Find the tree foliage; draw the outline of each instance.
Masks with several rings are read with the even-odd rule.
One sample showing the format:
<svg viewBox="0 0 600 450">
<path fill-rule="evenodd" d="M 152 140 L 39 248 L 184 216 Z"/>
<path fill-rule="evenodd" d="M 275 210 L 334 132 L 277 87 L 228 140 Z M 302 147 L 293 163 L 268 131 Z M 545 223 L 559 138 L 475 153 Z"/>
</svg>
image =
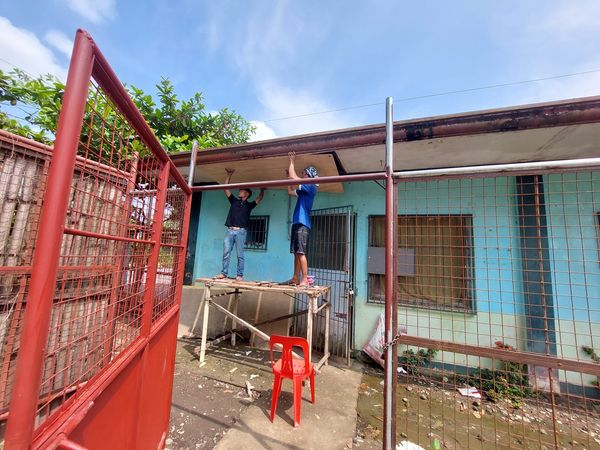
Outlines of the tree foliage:
<svg viewBox="0 0 600 450">
<path fill-rule="evenodd" d="M 134 86 L 126 87 L 136 105 L 167 152 L 174 153 L 190 150 L 194 140 L 198 141 L 199 147 L 206 148 L 248 142 L 255 128 L 236 112 L 225 108 L 217 112 L 207 112 L 202 94 L 197 92 L 189 100 L 179 100 L 171 80 L 163 77 L 156 86 L 157 92 L 155 97 Z M 0 70 L 0 128 L 51 145 L 56 127 L 65 86 L 55 77 L 49 74 L 34 78 L 20 70 L 16 69 L 8 73 Z"/>
</svg>

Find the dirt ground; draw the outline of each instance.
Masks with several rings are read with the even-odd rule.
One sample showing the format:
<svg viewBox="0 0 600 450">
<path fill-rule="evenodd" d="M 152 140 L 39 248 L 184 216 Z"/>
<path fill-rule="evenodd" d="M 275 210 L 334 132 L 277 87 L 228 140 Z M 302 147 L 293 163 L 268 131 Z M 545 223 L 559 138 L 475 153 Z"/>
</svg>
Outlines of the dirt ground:
<svg viewBox="0 0 600 450">
<path fill-rule="evenodd" d="M 200 368 L 197 354 L 198 340 L 187 340 L 178 342 L 176 358 L 170 428 L 166 447 L 171 450 L 180 449 L 212 449 L 216 444 L 243 413 L 246 407 L 254 401 L 257 394 L 271 388 L 272 379 L 271 371 L 268 365 L 268 353 L 241 344 L 234 348 L 222 344 L 211 353 L 219 358 L 207 358 L 204 366 Z M 248 395 L 246 381 L 250 383 L 256 393 L 251 399 Z"/>
<path fill-rule="evenodd" d="M 205 365 L 199 368 L 198 353 L 199 340 L 179 340 L 177 349 L 170 428 L 166 446 L 167 450 L 208 449 L 214 448 L 227 432 L 240 418 L 249 406 L 255 403 L 268 409 L 273 381 L 268 351 L 250 347 L 241 342 L 234 348 L 223 342 L 208 352 Z M 349 442 L 347 448 L 374 449 L 381 449 L 381 441 L 356 435 L 353 442 Z M 291 395 L 281 395 L 278 409 L 289 409 L 292 404 Z M 354 370 L 362 370 L 362 365 L 357 364 Z M 250 397 L 247 382 L 252 386 Z"/>
<path fill-rule="evenodd" d="M 546 403 L 538 401 L 527 402 L 522 408 L 515 409 L 507 402 L 496 403 L 464 397 L 454 390 L 454 384 L 441 385 L 423 377 L 400 376 L 398 386 L 397 441 L 408 440 L 428 449 L 481 449 L 485 448 L 548 449 L 554 448 L 552 412 Z M 210 352 L 203 367 L 199 367 L 197 354 L 199 342 L 195 339 L 178 342 L 170 430 L 166 448 L 170 450 L 199 449 L 212 449 L 240 418 L 249 406 L 255 403 L 264 408 L 268 408 L 272 379 L 268 352 L 247 346 L 242 341 L 235 349 L 223 343 Z M 356 362 L 353 369 L 363 371 L 356 408 L 357 422 L 354 439 L 347 447 L 370 450 L 381 448 L 383 421 L 383 371 L 373 365 Z M 572 407 L 570 411 L 559 408 L 557 426 L 558 434 L 558 448 L 600 449 L 600 424 L 595 414 L 593 418 Z M 291 404 L 291 398 L 281 397 L 280 405 Z"/>
<path fill-rule="evenodd" d="M 525 401 L 525 405 L 517 409 L 512 407 L 508 401 L 493 402 L 464 397 L 455 391 L 455 384 L 441 386 L 421 376 L 400 376 L 397 393 L 397 442 L 408 440 L 428 449 L 482 449 L 486 448 L 509 449 L 547 449 L 556 448 L 554 442 L 552 412 L 547 402 L 533 399 Z M 377 368 L 370 367 L 365 369 L 359 390 L 357 436 L 367 438 L 368 443 L 381 440 L 383 397 L 383 372 Z M 596 413 L 593 417 L 583 409 L 577 410 L 572 403 L 569 409 L 559 408 L 557 413 L 558 449 L 600 449 L 600 422 Z"/>
</svg>

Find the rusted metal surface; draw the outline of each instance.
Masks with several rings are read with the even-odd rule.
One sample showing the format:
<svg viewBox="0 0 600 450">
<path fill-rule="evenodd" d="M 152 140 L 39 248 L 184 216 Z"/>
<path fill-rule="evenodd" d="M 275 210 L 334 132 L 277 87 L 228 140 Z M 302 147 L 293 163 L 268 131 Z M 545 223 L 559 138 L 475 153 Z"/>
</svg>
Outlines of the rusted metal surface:
<svg viewBox="0 0 600 450">
<path fill-rule="evenodd" d="M 199 186 L 195 186 L 191 188 L 192 192 L 198 192 L 218 190 L 229 189 L 241 189 L 245 187 L 267 188 L 271 187 L 286 186 L 298 184 L 298 180 L 286 179 L 280 180 L 258 181 L 255 182 L 239 183 Z M 386 178 L 386 174 L 382 172 L 373 173 L 335 176 L 326 177 L 306 178 L 302 179 L 302 184 L 321 184 L 332 183 L 382 180 Z"/>
<path fill-rule="evenodd" d="M 394 122 L 394 142 L 401 142 L 488 133 L 494 133 L 600 122 L 600 97 L 591 97 L 581 99 L 461 114 L 405 121 Z M 305 135 L 213 149 L 204 150 L 198 154 L 196 161 L 198 165 L 286 155 L 290 150 L 298 154 L 324 153 L 351 148 L 385 144 L 385 125 L 379 124 L 330 132 Z M 190 156 L 189 152 L 172 156 L 176 166 L 183 167 L 189 165 Z"/>
<path fill-rule="evenodd" d="M 27 152 L 27 157 L 52 159 L 39 224 L 32 264 L 27 260 L 19 267 L 3 266 L 0 272 L 3 282 L 16 277 L 20 272 L 31 273 L 31 282 L 23 278 L 25 288 L 15 309 L 25 310 L 25 322 L 21 325 L 20 312 L 10 321 L 8 346 L 3 347 L 1 377 L 9 378 L 12 340 L 21 340 L 16 354 L 17 364 L 7 425 L 6 447 L 18 449 L 69 446 L 73 448 L 148 448 L 163 445 L 168 426 L 177 326 L 191 193 L 187 184 L 176 170 L 87 32 L 79 31 L 59 122 L 55 150 L 2 133 L 0 142 L 13 142 Z"/>
<path fill-rule="evenodd" d="M 574 360 L 542 354 L 511 350 L 493 347 L 487 347 L 458 343 L 440 339 L 434 339 L 415 336 L 404 335 L 399 338 L 398 343 L 423 348 L 430 348 L 443 351 L 492 359 L 532 365 L 574 372 L 585 373 L 591 375 L 600 376 L 600 365 L 595 363 L 579 360 Z"/>
<path fill-rule="evenodd" d="M 35 301 L 29 302 L 25 311 L 13 391 L 13 399 L 11 403 L 5 441 L 7 448 L 22 449 L 29 448 L 34 426 L 34 421 L 42 375 L 43 356 L 47 338 L 60 252 L 69 191 L 72 178 L 85 108 L 85 103 L 80 101 L 87 96 L 89 79 L 91 75 L 93 54 L 91 48 L 83 44 L 81 35 L 77 37 L 73 53 L 75 63 L 70 66 L 59 122 L 64 125 L 57 130 L 56 148 L 48 177 L 48 183 L 44 198 L 44 207 L 41 215 L 38 242 L 32 265 L 32 275 L 29 288 L 30 295 Z"/>
</svg>

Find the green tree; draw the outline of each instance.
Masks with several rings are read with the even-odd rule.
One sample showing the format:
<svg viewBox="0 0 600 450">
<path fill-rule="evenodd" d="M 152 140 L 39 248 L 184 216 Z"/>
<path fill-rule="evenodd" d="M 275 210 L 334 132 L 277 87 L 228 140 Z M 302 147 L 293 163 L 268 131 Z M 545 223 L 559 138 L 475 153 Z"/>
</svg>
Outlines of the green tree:
<svg viewBox="0 0 600 450">
<path fill-rule="evenodd" d="M 201 148 L 215 147 L 247 142 L 254 131 L 254 127 L 236 112 L 225 108 L 215 113 L 207 113 L 202 93 L 195 93 L 189 100 L 180 100 L 176 95 L 173 84 L 166 78 L 162 78 L 157 85 L 157 102 L 152 96 L 133 86 L 127 88 L 134 102 L 167 152 L 176 153 L 190 150 L 193 140 L 197 140 Z M 52 143 L 65 86 L 55 77 L 49 74 L 34 78 L 20 70 L 16 69 L 8 73 L 0 71 L 0 128 L 48 144 Z M 16 119 L 8 111 L 10 106 L 18 108 L 23 120 Z"/>
</svg>

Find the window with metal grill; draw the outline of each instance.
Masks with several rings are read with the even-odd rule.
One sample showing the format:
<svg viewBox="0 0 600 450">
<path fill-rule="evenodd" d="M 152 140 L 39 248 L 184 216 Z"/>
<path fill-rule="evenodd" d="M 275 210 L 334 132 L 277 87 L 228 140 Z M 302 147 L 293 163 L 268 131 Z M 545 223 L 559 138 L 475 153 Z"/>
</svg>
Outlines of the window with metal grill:
<svg viewBox="0 0 600 450">
<path fill-rule="evenodd" d="M 267 244 L 269 220 L 269 216 L 254 216 L 253 214 L 250 218 L 247 230 L 245 249 L 267 251 Z"/>
<path fill-rule="evenodd" d="M 350 262 L 347 260 L 348 242 L 350 238 L 348 235 L 348 214 L 338 214 L 316 215 L 311 216 L 311 228 L 308 246 L 307 256 L 309 261 L 309 267 L 316 269 L 321 269 L 341 271 L 349 270 L 348 267 Z"/>
<path fill-rule="evenodd" d="M 398 301 L 400 305 L 454 311 L 473 311 L 472 274 L 473 270 L 472 245 L 472 215 L 404 215 L 398 217 Z M 385 216 L 370 216 L 369 221 L 369 244 L 372 257 L 381 258 L 384 254 L 373 250 L 377 250 L 385 246 Z M 384 302 L 385 273 L 376 269 L 382 265 L 369 263 L 368 296 L 370 302 Z"/>
</svg>

